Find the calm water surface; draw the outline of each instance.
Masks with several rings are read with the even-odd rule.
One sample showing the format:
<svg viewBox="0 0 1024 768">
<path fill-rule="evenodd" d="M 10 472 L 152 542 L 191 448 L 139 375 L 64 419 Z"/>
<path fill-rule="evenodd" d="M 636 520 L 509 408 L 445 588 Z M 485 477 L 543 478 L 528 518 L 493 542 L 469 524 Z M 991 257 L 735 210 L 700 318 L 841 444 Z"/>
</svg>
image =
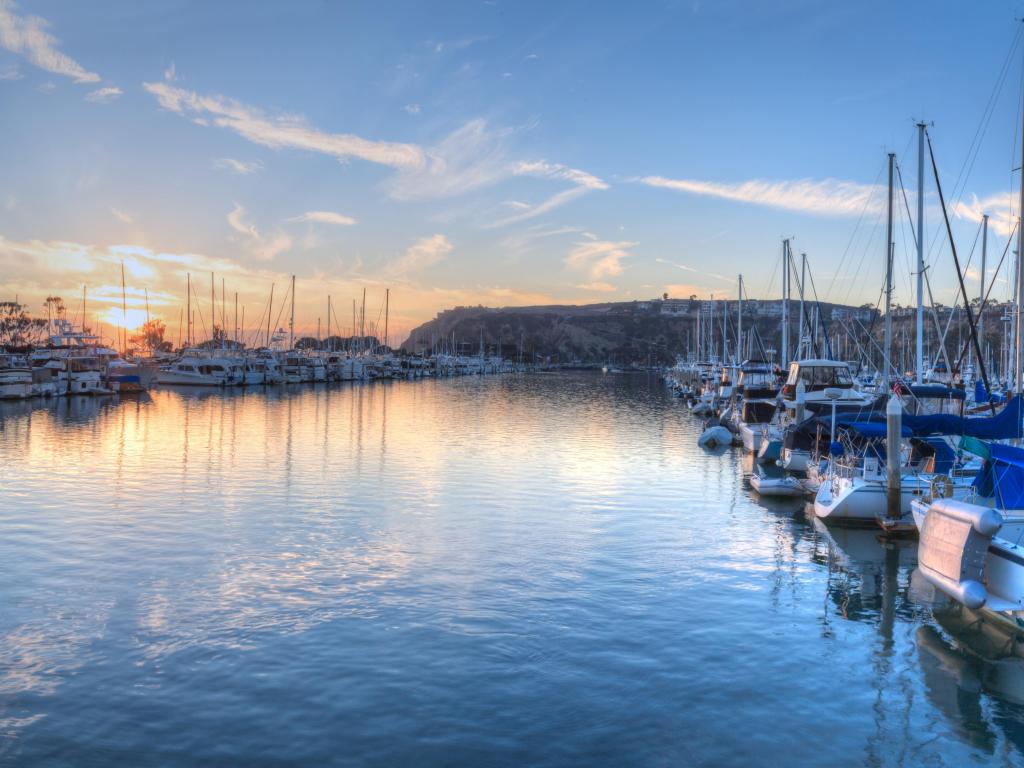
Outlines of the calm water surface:
<svg viewBox="0 0 1024 768">
<path fill-rule="evenodd" d="M 934 605 L 913 576 L 915 546 L 883 544 L 873 531 L 826 531 L 808 523 L 801 505 L 761 505 L 742 481 L 743 459 L 737 452 L 705 453 L 694 447 L 700 426 L 659 384 L 643 375 L 541 375 L 253 392 L 155 392 L 138 399 L 70 399 L 0 407 L 0 764 L 21 766 L 148 765 L 946 765 L 1020 764 L 1024 741 L 1024 661 L 998 658 L 998 637 L 959 630 L 966 618 Z"/>
</svg>

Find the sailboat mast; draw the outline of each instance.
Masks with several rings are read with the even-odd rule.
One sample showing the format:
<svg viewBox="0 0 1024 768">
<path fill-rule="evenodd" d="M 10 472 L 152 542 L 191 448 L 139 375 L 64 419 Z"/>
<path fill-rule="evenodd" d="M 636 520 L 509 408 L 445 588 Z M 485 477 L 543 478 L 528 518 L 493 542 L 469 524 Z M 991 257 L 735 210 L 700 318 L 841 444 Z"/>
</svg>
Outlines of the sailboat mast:
<svg viewBox="0 0 1024 768">
<path fill-rule="evenodd" d="M 892 294 L 893 218 L 893 197 L 894 165 L 895 153 L 888 153 L 888 194 L 887 217 L 886 256 L 885 316 L 884 325 L 883 358 L 883 373 L 886 383 L 889 379 L 891 365 L 890 360 L 892 337 L 892 326 L 891 303 Z"/>
<path fill-rule="evenodd" d="M 327 313 L 327 340 L 329 343 L 331 336 L 331 298 L 328 294 Z"/>
<path fill-rule="evenodd" d="M 215 337 L 216 325 L 216 318 L 215 293 L 215 277 L 214 272 L 211 271 L 211 325 L 210 330 L 211 336 L 211 340 Z"/>
<path fill-rule="evenodd" d="M 1015 310 L 1016 314 L 1015 335 L 1014 394 L 1021 394 L 1024 375 L 1024 359 L 1021 354 L 1022 330 L 1021 302 L 1024 291 L 1024 269 L 1022 269 L 1022 258 L 1024 258 L 1024 228 L 1022 219 L 1024 202 L 1024 183 L 1019 191 L 1018 220 L 1018 233 L 1015 286 Z M 1024 181 L 1024 133 L 1021 135 L 1021 177 Z M 1024 126 L 1024 110 L 1022 110 L 1022 126 Z"/>
<path fill-rule="evenodd" d="M 389 311 L 389 289 L 386 289 L 385 306 L 385 316 L 384 339 L 384 344 L 387 348 L 388 344 L 388 333 Z"/>
<path fill-rule="evenodd" d="M 294 334 L 295 312 L 295 275 L 292 276 L 291 295 L 290 322 L 289 323 L 289 349 L 294 349 Z"/>
<path fill-rule="evenodd" d="M 126 302 L 126 290 L 124 268 L 124 262 L 122 259 L 121 266 L 122 298 L 122 322 L 123 330 L 121 351 L 123 355 L 127 353 L 127 325 Z M 83 316 L 83 333 L 85 329 L 85 320 Z"/>
<path fill-rule="evenodd" d="M 267 318 L 266 347 L 269 349 L 271 345 L 271 323 L 273 300 L 274 284 L 272 283 L 268 308 Z"/>
<path fill-rule="evenodd" d="M 743 343 L 743 282 L 742 273 L 738 277 L 738 309 L 737 332 L 737 362 L 742 362 L 744 356 Z"/>
<path fill-rule="evenodd" d="M 916 286 L 917 301 L 916 324 L 916 373 L 915 380 L 918 385 L 923 384 L 924 354 L 923 346 L 924 332 L 923 320 L 924 316 L 923 302 L 924 258 L 924 145 L 925 122 L 917 123 L 919 144 L 918 151 L 917 212 L 917 263 Z M 981 281 L 984 288 L 984 271 Z"/>
<path fill-rule="evenodd" d="M 806 353 L 804 349 L 805 308 L 805 299 L 806 267 L 807 258 L 805 252 L 801 252 L 801 275 L 799 289 L 799 322 L 798 345 L 798 357 L 803 357 Z"/>
<path fill-rule="evenodd" d="M 984 307 L 986 288 L 987 235 L 988 231 L 988 223 L 989 215 L 984 213 L 982 223 L 981 275 L 979 289 L 979 313 L 977 326 L 981 345 L 982 355 L 984 355 L 985 344 L 984 329 Z"/>
<path fill-rule="evenodd" d="M 789 285 L 789 239 L 783 240 L 783 256 L 782 263 L 783 269 L 782 290 L 783 294 L 782 305 L 782 322 L 781 355 L 782 367 L 784 370 L 788 369 L 789 363 L 789 319 L 788 315 Z"/>
<path fill-rule="evenodd" d="M 187 273 L 187 319 L 188 323 L 186 337 L 186 346 L 191 348 L 192 342 L 192 326 L 191 295 L 191 286 L 190 273 Z"/>
</svg>

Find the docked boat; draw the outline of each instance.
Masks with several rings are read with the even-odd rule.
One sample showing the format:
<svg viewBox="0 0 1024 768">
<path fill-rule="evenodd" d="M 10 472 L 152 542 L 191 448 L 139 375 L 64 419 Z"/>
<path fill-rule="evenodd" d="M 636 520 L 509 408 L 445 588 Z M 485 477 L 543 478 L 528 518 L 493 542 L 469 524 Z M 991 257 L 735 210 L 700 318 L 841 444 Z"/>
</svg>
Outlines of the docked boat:
<svg viewBox="0 0 1024 768">
<path fill-rule="evenodd" d="M 157 377 L 157 382 L 162 385 L 213 386 L 231 386 L 243 383 L 244 371 L 241 363 L 226 357 L 202 356 L 196 353 L 186 355 L 169 365 L 160 368 Z"/>
<path fill-rule="evenodd" d="M 33 370 L 24 356 L 7 353 L 0 353 L 0 399 L 24 399 L 32 397 L 35 393 L 33 386 Z"/>
</svg>

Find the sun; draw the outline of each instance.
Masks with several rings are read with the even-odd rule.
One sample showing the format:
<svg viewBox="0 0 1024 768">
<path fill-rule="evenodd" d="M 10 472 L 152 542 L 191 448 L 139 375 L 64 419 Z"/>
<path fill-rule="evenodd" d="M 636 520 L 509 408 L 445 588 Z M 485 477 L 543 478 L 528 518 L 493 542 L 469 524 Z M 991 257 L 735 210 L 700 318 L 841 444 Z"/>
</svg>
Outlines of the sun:
<svg viewBox="0 0 1024 768">
<path fill-rule="evenodd" d="M 121 308 L 113 307 L 106 312 L 104 319 L 106 323 L 116 327 L 124 328 L 130 332 L 139 330 L 146 323 L 146 311 L 139 309 L 128 309 L 124 313 Z"/>
</svg>

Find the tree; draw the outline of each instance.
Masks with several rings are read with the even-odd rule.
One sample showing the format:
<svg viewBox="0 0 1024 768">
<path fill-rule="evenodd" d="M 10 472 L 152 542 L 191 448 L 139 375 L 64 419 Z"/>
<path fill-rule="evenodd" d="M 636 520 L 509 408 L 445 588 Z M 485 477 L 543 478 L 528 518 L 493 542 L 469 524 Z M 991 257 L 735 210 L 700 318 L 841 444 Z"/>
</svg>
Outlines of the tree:
<svg viewBox="0 0 1024 768">
<path fill-rule="evenodd" d="M 162 352 L 171 351 L 172 345 L 170 341 L 165 341 L 164 338 L 166 330 L 165 324 L 157 318 L 146 322 L 139 330 L 139 333 L 131 337 L 129 341 L 134 347 L 143 347 L 154 352 Z"/>
<path fill-rule="evenodd" d="M 37 318 L 31 318 L 25 310 L 25 306 L 13 301 L 0 302 L 0 344 L 15 346 L 20 346 L 32 343 L 46 326 L 46 319 Z"/>
</svg>

